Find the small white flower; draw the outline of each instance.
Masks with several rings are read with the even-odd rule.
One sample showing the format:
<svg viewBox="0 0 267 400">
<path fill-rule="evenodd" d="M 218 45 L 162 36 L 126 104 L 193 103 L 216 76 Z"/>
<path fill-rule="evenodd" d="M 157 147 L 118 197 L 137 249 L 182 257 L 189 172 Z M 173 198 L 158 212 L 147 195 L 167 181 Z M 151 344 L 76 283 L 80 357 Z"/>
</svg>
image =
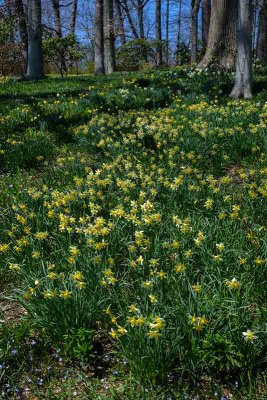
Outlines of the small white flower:
<svg viewBox="0 0 267 400">
<path fill-rule="evenodd" d="M 258 338 L 255 334 L 254 332 L 253 332 L 249 329 L 248 328 L 246 332 L 242 332 L 242 336 L 243 335 L 245 340 L 250 342 L 254 342 L 252 341 Z"/>
</svg>

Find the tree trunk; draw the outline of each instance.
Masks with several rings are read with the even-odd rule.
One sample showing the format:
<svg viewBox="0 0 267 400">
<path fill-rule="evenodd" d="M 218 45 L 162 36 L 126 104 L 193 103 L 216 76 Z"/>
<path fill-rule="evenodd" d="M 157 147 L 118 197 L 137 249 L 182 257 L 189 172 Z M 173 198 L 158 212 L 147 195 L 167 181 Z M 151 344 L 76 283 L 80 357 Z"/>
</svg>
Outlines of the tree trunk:
<svg viewBox="0 0 267 400">
<path fill-rule="evenodd" d="M 204 69 L 208 67 L 212 64 L 215 64 L 219 67 L 230 69 L 234 67 L 236 55 L 236 32 L 237 20 L 238 0 L 213 0 L 211 10 L 211 14 L 208 41 L 206 52 L 202 60 L 199 65 L 199 67 Z"/>
<path fill-rule="evenodd" d="M 243 97 L 247 99 L 252 97 L 252 66 L 251 31 L 251 15 L 252 7 L 251 0 L 239 0 L 238 17 L 237 51 L 236 74 L 235 84 L 231 93 L 230 97 L 234 98 L 238 98 Z"/>
<path fill-rule="evenodd" d="M 130 27 L 133 35 L 135 39 L 138 39 L 139 37 L 136 29 L 131 16 L 127 2 L 127 0 L 121 0 L 121 4 L 123 8 L 125 11 Z"/>
<path fill-rule="evenodd" d="M 42 50 L 42 40 L 41 17 L 41 0 L 29 0 L 28 3 L 28 52 L 27 75 L 27 79 L 34 80 L 42 78 L 44 75 L 43 65 Z"/>
<path fill-rule="evenodd" d="M 166 64 L 168 67 L 169 63 L 169 26 L 170 8 L 170 0 L 167 0 L 166 5 Z"/>
<path fill-rule="evenodd" d="M 113 6 L 113 0 L 103 0 L 103 8 L 104 10 L 103 14 L 104 18 L 103 17 L 104 35 L 104 56 L 105 74 L 113 74 L 115 67 L 115 58 L 114 35 L 114 29 Z"/>
<path fill-rule="evenodd" d="M 52 0 L 53 11 L 55 20 L 55 27 L 56 33 L 58 37 L 62 37 L 62 29 L 61 24 L 60 11 L 59 0 Z"/>
<path fill-rule="evenodd" d="M 94 62 L 94 73 L 97 74 L 104 74 L 104 43 L 103 22 L 103 0 L 95 0 L 95 41 Z"/>
<path fill-rule="evenodd" d="M 181 65 L 182 62 L 181 57 L 181 16 L 182 0 L 179 0 L 178 17 L 178 25 L 177 42 L 177 65 Z"/>
<path fill-rule="evenodd" d="M 156 35 L 157 46 L 156 57 L 156 62 L 158 67 L 161 67 L 162 65 L 162 45 L 161 41 L 162 41 L 161 21 L 161 0 L 156 0 L 155 3 L 155 9 L 156 21 L 155 25 Z"/>
<path fill-rule="evenodd" d="M 71 22 L 70 33 L 73 35 L 75 35 L 76 22 L 77 16 L 77 12 L 78 0 L 73 0 L 72 7 Z"/>
<path fill-rule="evenodd" d="M 200 0 L 191 0 L 191 33 L 190 37 L 191 47 L 191 64 L 193 64 L 197 62 L 197 49 L 198 29 L 198 17 L 200 2 Z"/>
<path fill-rule="evenodd" d="M 119 35 L 121 43 L 121 45 L 124 45 L 126 42 L 126 38 L 125 33 L 124 24 L 121 7 L 119 0 L 115 0 L 115 4 L 117 13 L 118 21 L 119 31 Z"/>
<path fill-rule="evenodd" d="M 202 38 L 203 46 L 206 47 L 208 40 L 208 35 L 210 22 L 211 4 L 211 0 L 202 0 Z"/>
<path fill-rule="evenodd" d="M 257 43 L 257 47 L 256 51 L 257 59 L 262 63 L 267 64 L 267 0 L 264 0 L 259 13 L 259 27 Z"/>
<path fill-rule="evenodd" d="M 144 9 L 142 0 L 138 0 L 137 5 L 137 13 L 138 19 L 139 33 L 139 37 L 142 39 L 144 39 L 144 28 L 143 13 L 143 9 Z"/>
<path fill-rule="evenodd" d="M 16 15 L 18 20 L 19 29 L 20 37 L 22 44 L 22 49 L 23 65 L 22 76 L 26 75 L 27 69 L 27 63 L 28 43 L 28 39 L 27 28 L 26 17 L 22 0 L 15 0 L 14 4 L 15 8 Z"/>
</svg>

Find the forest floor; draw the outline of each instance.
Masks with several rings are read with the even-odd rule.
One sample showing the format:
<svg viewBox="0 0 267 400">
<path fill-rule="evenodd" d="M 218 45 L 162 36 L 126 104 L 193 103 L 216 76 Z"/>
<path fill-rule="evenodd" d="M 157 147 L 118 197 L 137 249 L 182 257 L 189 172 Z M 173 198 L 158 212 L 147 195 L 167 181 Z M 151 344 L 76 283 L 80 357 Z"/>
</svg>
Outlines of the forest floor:
<svg viewBox="0 0 267 400">
<path fill-rule="evenodd" d="M 5 79 L 0 80 L 0 393 L 1 399 L 180 400 L 185 399 L 266 400 L 267 303 L 266 298 L 267 268 L 266 222 L 267 218 L 267 85 L 264 71 L 256 71 L 255 97 L 249 101 L 231 101 L 228 96 L 234 79 L 231 73 L 200 72 L 184 67 L 171 70 L 118 74 L 109 77 L 79 76 L 62 78 L 52 77 L 34 83 Z"/>
</svg>

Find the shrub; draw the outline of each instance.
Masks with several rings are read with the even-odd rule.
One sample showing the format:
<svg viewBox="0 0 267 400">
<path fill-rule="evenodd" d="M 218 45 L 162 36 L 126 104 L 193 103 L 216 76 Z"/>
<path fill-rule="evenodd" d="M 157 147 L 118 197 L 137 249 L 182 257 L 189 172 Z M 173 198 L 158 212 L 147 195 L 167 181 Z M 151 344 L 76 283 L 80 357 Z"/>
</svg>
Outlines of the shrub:
<svg viewBox="0 0 267 400">
<path fill-rule="evenodd" d="M 128 70 L 132 71 L 134 70 L 138 70 L 143 64 L 148 62 L 149 58 L 153 57 L 153 44 L 147 40 L 143 39 L 136 39 L 129 41 L 118 49 L 117 54 L 117 64 L 120 70 Z"/>
<path fill-rule="evenodd" d="M 83 57 L 83 52 L 80 46 L 76 40 L 74 35 L 68 35 L 61 38 L 57 37 L 53 37 L 43 40 L 43 49 L 44 59 L 47 64 L 51 63 L 58 71 L 62 76 L 67 75 L 70 67 L 74 64 L 80 61 Z"/>
</svg>

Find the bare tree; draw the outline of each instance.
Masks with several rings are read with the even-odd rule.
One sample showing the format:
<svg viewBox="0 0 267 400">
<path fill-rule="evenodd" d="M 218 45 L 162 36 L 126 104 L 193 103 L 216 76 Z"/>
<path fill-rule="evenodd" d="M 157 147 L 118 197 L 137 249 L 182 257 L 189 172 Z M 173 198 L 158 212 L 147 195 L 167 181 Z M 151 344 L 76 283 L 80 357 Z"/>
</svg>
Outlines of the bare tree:
<svg viewBox="0 0 267 400">
<path fill-rule="evenodd" d="M 129 24 L 130 27 L 134 38 L 137 39 L 139 38 L 137 31 L 137 30 L 133 21 L 130 10 L 129 9 L 127 0 L 120 0 L 120 4 L 121 4 L 124 10 L 128 20 Z"/>
<path fill-rule="evenodd" d="M 60 7 L 59 0 L 52 0 L 53 14 L 54 12 L 55 26 L 56 34 L 58 37 L 62 37 L 62 29 L 61 24 L 60 11 Z"/>
<path fill-rule="evenodd" d="M 170 51 L 169 44 L 169 34 L 170 16 L 170 0 L 166 0 L 166 65 L 170 64 L 169 63 L 169 49 Z"/>
<path fill-rule="evenodd" d="M 75 33 L 76 24 L 77 14 L 78 0 L 73 0 L 72 4 L 71 21 L 70 32 L 73 36 Z"/>
<path fill-rule="evenodd" d="M 149 0 L 132 0 L 132 2 L 134 6 L 137 11 L 137 15 L 139 32 L 139 36 L 142 40 L 143 39 L 145 38 L 144 25 L 144 9 Z"/>
<path fill-rule="evenodd" d="M 97 74 L 104 74 L 104 42 L 103 21 L 103 0 L 95 0 L 95 35 L 94 68 L 94 73 Z"/>
<path fill-rule="evenodd" d="M 28 3 L 28 53 L 27 74 L 27 78 L 31 80 L 39 79 L 44 76 L 43 64 L 42 49 L 42 38 L 41 15 L 41 0 L 29 0 Z"/>
<path fill-rule="evenodd" d="M 211 10 L 210 26 L 209 29 L 208 42 L 205 55 L 199 65 L 200 68 L 207 68 L 210 64 L 215 63 L 222 67 L 227 69 L 231 68 L 235 65 L 236 51 L 236 32 L 237 20 L 238 0 L 213 0 Z"/>
<path fill-rule="evenodd" d="M 259 13 L 259 26 L 257 42 L 256 54 L 259 61 L 265 64 L 267 64 L 267 0 L 263 0 Z"/>
<path fill-rule="evenodd" d="M 191 48 L 191 64 L 196 63 L 197 61 L 197 50 L 198 30 L 198 16 L 200 4 L 200 0 L 191 0 L 191 32 L 190 36 Z"/>
<path fill-rule="evenodd" d="M 28 43 L 27 26 L 26 21 L 26 17 L 24 8 L 22 0 L 15 0 L 14 3 L 15 11 L 18 22 L 20 38 L 22 43 L 23 49 L 22 47 L 23 65 L 23 75 L 26 74 L 27 70 L 27 63 Z"/>
<path fill-rule="evenodd" d="M 157 45 L 156 58 L 156 62 L 158 67 L 162 66 L 163 59 L 162 56 L 162 42 L 161 44 L 162 39 L 161 20 L 161 0 L 155 0 L 155 26 Z"/>
<path fill-rule="evenodd" d="M 177 0 L 179 1 L 178 6 L 178 19 L 177 23 L 178 27 L 177 38 L 177 65 L 181 65 L 182 62 L 181 57 L 181 18 L 182 4 L 182 0 Z"/>
<path fill-rule="evenodd" d="M 105 73 L 110 74 L 114 72 L 115 68 L 115 56 L 114 35 L 114 19 L 113 15 L 114 9 L 113 10 L 114 3 L 113 5 L 113 0 L 103 0 L 103 16 L 104 38 L 104 59 Z"/>
<path fill-rule="evenodd" d="M 247 99 L 252 97 L 252 66 L 251 31 L 251 21 L 252 23 L 251 15 L 252 7 L 251 0 L 239 0 L 238 15 L 238 24 L 237 47 L 236 76 L 235 84 L 231 93 L 230 97 L 234 98 L 238 98 L 243 97 Z"/>
<path fill-rule="evenodd" d="M 138 20 L 139 32 L 139 36 L 142 40 L 143 39 L 145 35 L 144 34 L 144 14 L 143 16 L 144 4 L 147 3 L 142 1 L 144 0 L 137 0 L 137 10 Z"/>
<path fill-rule="evenodd" d="M 122 12 L 122 8 L 119 0 L 115 0 L 115 4 L 117 17 L 118 23 L 118 35 L 120 39 L 121 43 L 121 45 L 124 45 L 126 42 L 126 38 L 124 25 L 124 21 Z"/>
<path fill-rule="evenodd" d="M 202 12 L 202 41 L 204 46 L 206 46 L 208 41 L 208 36 L 210 21 L 211 4 L 211 0 L 202 0 L 202 6 L 201 4 Z"/>
</svg>

